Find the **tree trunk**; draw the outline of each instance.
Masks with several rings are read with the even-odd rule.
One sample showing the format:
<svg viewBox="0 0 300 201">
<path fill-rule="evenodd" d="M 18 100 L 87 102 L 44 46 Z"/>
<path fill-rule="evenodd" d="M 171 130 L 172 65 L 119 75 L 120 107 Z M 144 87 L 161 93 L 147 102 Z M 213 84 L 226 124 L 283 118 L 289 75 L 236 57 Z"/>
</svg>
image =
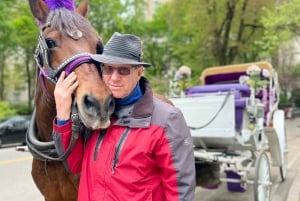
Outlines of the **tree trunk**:
<svg viewBox="0 0 300 201">
<path fill-rule="evenodd" d="M 28 103 L 28 107 L 31 111 L 32 107 L 32 99 L 33 101 L 32 94 L 32 78 L 30 69 L 30 65 L 32 60 L 32 56 L 30 54 L 30 57 L 27 53 L 26 56 L 25 61 L 26 65 L 25 63 L 26 69 L 26 76 L 27 84 L 28 92 L 27 90 Z"/>
<path fill-rule="evenodd" d="M 4 99 L 4 88 L 5 90 L 4 76 L 5 60 L 6 57 L 5 54 L 1 54 L 0 65 L 0 100 L 3 101 Z"/>
</svg>

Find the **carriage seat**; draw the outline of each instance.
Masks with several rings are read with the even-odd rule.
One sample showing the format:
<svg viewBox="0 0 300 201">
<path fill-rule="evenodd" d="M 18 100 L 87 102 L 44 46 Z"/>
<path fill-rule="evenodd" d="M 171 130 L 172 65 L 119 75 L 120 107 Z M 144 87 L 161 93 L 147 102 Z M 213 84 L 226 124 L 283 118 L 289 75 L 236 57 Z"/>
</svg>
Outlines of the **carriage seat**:
<svg viewBox="0 0 300 201">
<path fill-rule="evenodd" d="M 251 91 L 248 85 L 246 84 L 233 83 L 231 84 L 219 84 L 207 85 L 195 86 L 187 89 L 186 91 L 186 95 L 189 96 L 198 96 L 210 93 L 227 92 L 231 91 L 234 95 L 235 101 L 235 114 L 236 130 L 240 130 L 242 125 L 243 119 L 243 111 L 247 105 L 247 101 L 250 96 Z"/>
<path fill-rule="evenodd" d="M 245 97 L 249 97 L 250 95 L 250 89 L 248 85 L 246 84 L 233 83 L 231 84 L 220 84 L 206 85 L 202 85 L 196 86 L 189 88 L 186 90 L 186 94 L 189 95 L 205 93 L 226 92 L 231 90 L 239 93 L 235 93 L 236 98 Z"/>
</svg>

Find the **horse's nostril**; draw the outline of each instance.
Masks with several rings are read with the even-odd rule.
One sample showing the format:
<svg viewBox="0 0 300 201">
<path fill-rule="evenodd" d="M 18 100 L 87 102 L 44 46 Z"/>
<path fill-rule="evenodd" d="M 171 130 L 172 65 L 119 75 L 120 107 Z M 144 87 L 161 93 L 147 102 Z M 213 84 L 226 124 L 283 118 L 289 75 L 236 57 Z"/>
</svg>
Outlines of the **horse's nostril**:
<svg viewBox="0 0 300 201">
<path fill-rule="evenodd" d="M 98 99 L 93 96 L 88 95 L 84 95 L 86 96 L 83 96 L 83 108 L 85 112 L 86 115 L 91 116 L 97 116 L 101 118 L 106 118 L 113 113 L 115 106 L 114 98 L 112 96 L 108 96 L 105 100 L 103 104 L 103 106 Z"/>
<path fill-rule="evenodd" d="M 89 112 L 93 112 L 99 110 L 99 104 L 95 98 L 91 96 L 87 95 L 86 94 L 83 98 L 83 102 L 85 107 Z"/>
</svg>

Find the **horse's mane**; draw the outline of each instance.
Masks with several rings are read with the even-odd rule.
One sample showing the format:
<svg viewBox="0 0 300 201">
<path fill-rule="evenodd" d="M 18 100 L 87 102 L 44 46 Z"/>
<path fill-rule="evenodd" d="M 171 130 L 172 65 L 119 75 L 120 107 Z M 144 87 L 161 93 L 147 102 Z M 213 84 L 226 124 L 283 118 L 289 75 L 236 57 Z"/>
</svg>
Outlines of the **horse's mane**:
<svg viewBox="0 0 300 201">
<path fill-rule="evenodd" d="M 60 8 L 58 9 L 52 10 L 49 14 L 46 22 L 46 26 L 56 29 L 62 33 L 68 35 L 68 33 L 78 30 L 82 32 L 83 36 L 88 38 L 93 36 L 96 32 L 93 28 L 90 23 L 86 18 L 74 11 L 71 11 L 65 8 Z"/>
</svg>

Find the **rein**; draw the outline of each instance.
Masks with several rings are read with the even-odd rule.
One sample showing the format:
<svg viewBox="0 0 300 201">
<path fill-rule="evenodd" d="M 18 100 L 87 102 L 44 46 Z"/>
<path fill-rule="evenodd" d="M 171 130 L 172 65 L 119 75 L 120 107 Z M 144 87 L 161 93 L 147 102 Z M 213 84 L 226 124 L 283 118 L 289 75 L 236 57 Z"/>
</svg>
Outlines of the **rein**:
<svg viewBox="0 0 300 201">
<path fill-rule="evenodd" d="M 78 114 L 76 103 L 73 97 L 72 112 L 71 116 L 72 124 L 72 132 L 70 144 L 66 150 L 62 155 L 58 154 L 55 148 L 54 141 L 44 142 L 40 141 L 38 136 L 36 124 L 36 108 L 34 109 L 30 123 L 30 125 L 26 135 L 26 142 L 30 152 L 36 158 L 43 161 L 51 160 L 52 161 L 63 161 L 67 158 L 74 146 L 76 141 L 79 136 L 81 125 L 81 121 Z M 82 53 L 76 54 L 66 60 L 62 63 L 56 68 L 53 68 L 50 63 L 50 51 L 42 34 L 40 32 L 37 48 L 36 48 L 34 57 L 36 61 L 39 73 L 43 79 L 41 80 L 43 88 L 46 89 L 44 77 L 48 79 L 55 85 L 60 74 L 63 70 L 68 75 L 79 66 L 84 63 L 92 63 L 93 61 L 90 53 Z"/>
<path fill-rule="evenodd" d="M 34 109 L 30 123 L 29 129 L 28 130 L 26 134 L 26 142 L 29 150 L 34 157 L 42 161 L 63 161 L 67 158 L 74 146 L 77 139 L 78 139 L 80 131 L 81 124 L 79 123 L 81 122 L 79 118 L 78 119 L 78 114 L 73 114 L 71 119 L 72 121 L 72 132 L 71 139 L 70 143 L 65 152 L 61 155 L 58 154 L 55 147 L 54 142 L 53 140 L 48 142 L 43 142 L 38 140 L 37 128 L 35 123 L 36 117 L 36 109 Z"/>
</svg>

